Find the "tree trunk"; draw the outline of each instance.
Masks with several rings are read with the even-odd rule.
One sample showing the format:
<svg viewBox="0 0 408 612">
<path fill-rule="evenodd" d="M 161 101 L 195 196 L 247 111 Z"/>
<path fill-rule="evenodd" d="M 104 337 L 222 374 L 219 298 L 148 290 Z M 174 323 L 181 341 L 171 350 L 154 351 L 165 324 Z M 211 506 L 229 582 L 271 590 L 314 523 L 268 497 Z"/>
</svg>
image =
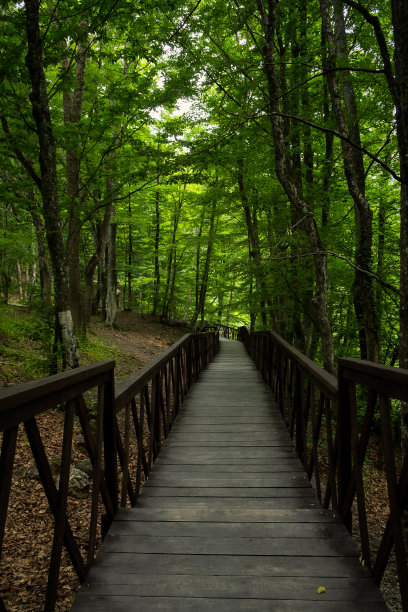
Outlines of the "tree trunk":
<svg viewBox="0 0 408 612">
<path fill-rule="evenodd" d="M 255 0 L 260 15 L 264 32 L 264 70 L 267 78 L 269 97 L 269 108 L 275 151 L 275 169 L 277 177 L 286 193 L 291 204 L 304 220 L 303 225 L 313 256 L 316 281 L 314 300 L 316 321 L 318 321 L 321 340 L 323 364 L 327 371 L 334 373 L 335 369 L 334 354 L 334 345 L 328 309 L 328 287 L 327 258 L 322 252 L 322 246 L 316 222 L 312 210 L 301 194 L 291 175 L 291 170 L 282 129 L 282 121 L 280 109 L 280 99 L 278 82 L 276 76 L 274 51 L 276 8 L 276 0 L 268 0 L 269 9 L 267 14 L 262 0 Z"/>
<path fill-rule="evenodd" d="M 198 303 L 190 324 L 192 329 L 195 329 L 196 323 L 199 316 L 204 317 L 204 308 L 207 289 L 211 257 L 214 242 L 215 232 L 216 202 L 215 197 L 212 202 L 210 217 L 210 223 L 208 243 L 206 253 L 205 263 L 200 285 L 200 291 Z"/>
<path fill-rule="evenodd" d="M 262 269 L 261 253 L 258 229 L 257 212 L 255 208 L 251 213 L 246 187 L 244 175 L 244 163 L 242 159 L 238 159 L 238 183 L 242 205 L 244 212 L 248 235 L 249 255 L 250 261 L 252 261 L 257 290 L 259 297 L 260 313 L 264 330 L 267 326 L 267 321 L 265 304 L 268 299 L 266 284 Z"/>
<path fill-rule="evenodd" d="M 104 252 L 105 252 L 109 226 L 112 212 L 112 206 L 110 205 L 105 208 L 103 221 L 99 225 L 94 235 L 95 247 L 95 253 L 93 254 L 86 267 L 85 276 L 85 324 L 89 323 L 92 313 L 96 314 L 93 304 L 94 299 L 93 295 L 94 293 L 93 289 L 94 273 L 98 265 L 100 267 Z M 99 282 L 97 291 L 100 289 Z"/>
<path fill-rule="evenodd" d="M 104 320 L 106 324 L 113 327 L 116 323 L 117 305 L 117 282 L 116 259 L 116 243 L 117 223 L 111 221 L 108 228 L 105 261 L 106 286 L 105 303 L 105 316 Z M 114 205 L 112 211 L 112 216 L 115 216 L 116 211 Z"/>
<path fill-rule="evenodd" d="M 191 304 L 192 296 L 192 286 L 190 282 L 188 290 L 188 294 L 187 301 L 184 313 L 183 320 L 186 321 L 188 320 L 189 313 Z"/>
<path fill-rule="evenodd" d="M 257 314 L 256 310 L 254 307 L 253 302 L 254 304 L 253 295 L 253 279 L 252 270 L 250 270 L 249 296 L 249 301 L 248 299 L 249 304 L 250 324 L 250 331 L 252 334 L 255 330 L 255 327 Z"/>
<path fill-rule="evenodd" d="M 325 157 L 323 171 L 323 181 L 322 186 L 323 190 L 322 213 L 322 227 L 324 228 L 329 224 L 330 218 L 330 209 L 331 199 L 330 195 L 331 185 L 331 178 L 334 165 L 334 134 L 327 132 L 325 135 Z M 330 119 L 329 98 L 328 90 L 326 80 L 324 80 L 323 87 L 323 110 L 324 126 L 328 128 Z"/>
<path fill-rule="evenodd" d="M 40 273 L 40 280 L 41 296 L 46 307 L 51 307 L 52 280 L 52 273 L 44 238 L 44 229 L 42 220 L 39 214 L 31 206 L 29 209 L 36 234 L 38 258 Z M 32 193 L 31 199 L 34 201 L 34 194 Z"/>
<path fill-rule="evenodd" d="M 81 287 L 80 264 L 81 230 L 80 200 L 80 160 L 76 149 L 67 150 L 66 161 L 67 193 L 70 199 L 68 218 L 67 260 L 69 276 L 70 301 L 72 308 L 72 314 L 75 327 L 78 333 L 86 333 L 86 309 L 83 304 L 83 297 Z M 65 125 L 78 124 L 81 119 L 87 55 L 87 32 L 88 26 L 87 22 L 80 22 L 83 33 L 82 39 L 78 44 L 78 56 L 76 64 L 76 83 L 73 92 L 67 91 L 63 93 L 64 120 Z"/>
<path fill-rule="evenodd" d="M 155 230 L 154 265 L 154 272 L 155 276 L 154 287 L 153 308 L 152 311 L 153 316 L 156 316 L 158 311 L 159 306 L 160 288 L 160 265 L 159 256 L 160 234 L 160 193 L 157 189 L 155 197 Z M 157 183 L 159 184 L 160 180 L 157 176 Z"/>
<path fill-rule="evenodd" d="M 30 77 L 32 88 L 30 95 L 33 116 L 36 126 L 39 145 L 39 161 L 41 173 L 41 191 L 47 240 L 52 264 L 54 284 L 54 295 L 57 323 L 62 341 L 63 368 L 73 368 L 79 366 L 79 355 L 70 306 L 68 276 L 58 199 L 56 157 L 56 150 L 52 127 L 42 55 L 42 44 L 39 26 L 39 0 L 25 0 L 26 28 L 28 47 L 26 61 Z"/>
<path fill-rule="evenodd" d="M 324 65 L 329 69 L 326 76 L 339 131 L 359 147 L 361 143 L 356 100 L 350 72 L 346 70 L 342 71 L 342 88 L 347 117 L 343 110 L 340 97 L 335 70 L 336 62 L 336 50 L 340 60 L 348 60 L 348 53 L 343 8 L 343 2 L 336 1 L 335 8 L 336 42 L 331 27 L 327 0 L 321 0 L 322 24 L 325 38 L 328 43 L 328 55 Z M 354 201 L 355 223 L 355 262 L 358 267 L 364 270 L 371 271 L 372 265 L 372 213 L 365 194 L 365 174 L 363 157 L 361 151 L 343 140 L 342 149 L 345 171 L 349 192 Z M 356 269 L 353 284 L 353 298 L 359 333 L 361 358 L 379 362 L 379 352 L 378 327 L 375 304 L 372 278 Z"/>
<path fill-rule="evenodd" d="M 172 269 L 168 300 L 166 309 L 169 317 L 172 318 L 174 315 L 174 298 L 175 286 L 177 271 L 177 249 L 175 246 L 174 253 L 174 261 Z"/>
<path fill-rule="evenodd" d="M 173 273 L 173 266 L 176 266 L 176 240 L 177 232 L 181 209 L 183 201 L 181 197 L 174 207 L 173 224 L 172 238 L 170 247 L 170 251 L 168 256 L 167 273 L 165 292 L 163 300 L 162 314 L 165 318 L 169 316 L 169 305 L 171 292 Z"/>
<path fill-rule="evenodd" d="M 302 340 L 304 343 L 304 353 L 311 358 L 314 358 L 316 331 L 313 316 L 313 290 L 314 278 L 313 263 L 308 259 L 303 262 L 302 271 L 308 281 L 302 285 L 307 287 L 302 292 L 303 313 L 302 320 Z M 309 88 L 307 83 L 308 79 L 307 56 L 307 32 L 309 25 L 307 7 L 307 0 L 300 0 L 299 7 L 299 47 L 300 63 L 299 65 L 300 75 L 301 107 L 304 115 L 310 114 L 311 102 Z M 303 157 L 305 169 L 304 178 L 304 186 L 306 198 L 313 198 L 315 182 L 314 173 L 314 155 L 313 142 L 311 128 L 306 125 L 302 125 L 302 139 Z"/>
<path fill-rule="evenodd" d="M 131 205 L 131 198 L 129 198 L 128 211 L 129 215 L 128 232 L 128 266 L 127 279 L 128 283 L 127 290 L 128 294 L 127 303 L 127 310 L 132 312 L 132 278 L 133 272 L 132 268 L 133 266 L 133 228 L 131 218 L 131 212 L 132 214 Z"/>
<path fill-rule="evenodd" d="M 408 47 L 407 43 L 408 29 L 408 3 L 404 0 L 392 0 L 392 17 L 394 36 L 395 88 L 394 95 L 394 100 L 396 107 L 396 118 L 401 180 L 401 196 L 400 203 L 401 207 L 400 246 L 400 316 L 399 361 L 400 367 L 408 369 Z M 401 411 L 401 429 L 403 449 L 408 450 L 408 405 L 403 403 Z"/>
<path fill-rule="evenodd" d="M 380 199 L 379 205 L 378 216 L 377 249 L 377 267 L 376 272 L 378 277 L 382 278 L 384 270 L 385 246 L 386 216 L 386 204 L 383 199 Z M 383 287 L 377 282 L 375 299 L 378 315 L 378 320 L 381 321 L 383 308 Z M 380 362 L 384 363 L 386 362 L 382 361 Z"/>
<path fill-rule="evenodd" d="M 235 286 L 235 277 L 233 277 L 231 290 L 230 293 L 227 310 L 226 317 L 226 324 L 225 322 L 226 327 L 229 327 L 229 323 L 231 310 L 232 306 L 234 290 Z"/>
<path fill-rule="evenodd" d="M 203 207 L 198 234 L 198 239 L 196 251 L 196 262 L 195 285 L 195 308 L 197 311 L 199 304 L 200 282 L 200 271 L 201 249 L 201 240 L 203 227 L 204 223 L 205 213 L 205 207 Z"/>
<path fill-rule="evenodd" d="M 17 259 L 16 264 L 16 271 L 18 288 L 19 294 L 19 299 L 21 303 L 24 299 L 24 297 L 23 284 L 22 275 L 20 262 Z"/>
</svg>

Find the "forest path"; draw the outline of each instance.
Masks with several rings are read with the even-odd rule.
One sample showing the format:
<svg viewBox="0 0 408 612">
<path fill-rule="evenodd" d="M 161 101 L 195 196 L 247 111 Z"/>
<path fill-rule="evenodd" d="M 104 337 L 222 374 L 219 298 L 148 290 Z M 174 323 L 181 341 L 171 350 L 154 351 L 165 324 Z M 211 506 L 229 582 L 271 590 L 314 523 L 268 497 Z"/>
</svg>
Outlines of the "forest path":
<svg viewBox="0 0 408 612">
<path fill-rule="evenodd" d="M 106 611 L 212 611 L 321 610 L 386 610 L 386 606 L 367 571 L 358 564 L 359 551 L 334 511 L 322 510 L 297 456 L 269 388 L 263 380 L 240 342 L 222 340 L 220 352 L 191 388 L 135 507 L 120 510 L 73 605 L 75 611 L 97 610 Z M 319 587 L 325 587 L 325 592 L 318 594 Z"/>
</svg>

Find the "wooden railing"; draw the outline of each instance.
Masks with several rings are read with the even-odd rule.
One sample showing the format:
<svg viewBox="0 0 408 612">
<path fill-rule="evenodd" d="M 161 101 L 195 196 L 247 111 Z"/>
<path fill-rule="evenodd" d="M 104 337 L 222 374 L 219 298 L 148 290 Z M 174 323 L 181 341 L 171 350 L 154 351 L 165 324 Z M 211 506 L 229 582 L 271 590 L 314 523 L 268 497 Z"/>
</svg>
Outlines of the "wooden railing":
<svg viewBox="0 0 408 612">
<path fill-rule="evenodd" d="M 408 504 L 408 456 L 401 451 L 400 444 L 393 434 L 391 401 L 408 401 L 408 371 L 360 360 L 343 358 L 338 360 L 338 378 L 329 374 L 273 332 L 250 333 L 242 327 L 238 336 L 245 344 L 265 379 L 271 387 L 305 469 L 315 488 L 317 496 L 324 507 L 337 510 L 347 527 L 357 539 L 361 547 L 361 562 L 370 568 L 375 580 L 379 585 L 388 565 L 391 572 L 397 573 L 403 610 L 408 610 L 408 574 L 406 548 L 407 533 L 404 518 Z M 384 489 L 388 489 L 388 505 L 383 527 L 375 511 L 375 501 L 367 493 L 374 451 L 369 448 L 371 441 L 378 457 L 378 446 L 383 456 Z M 371 516 L 367 509 L 368 503 L 374 506 Z"/>
<path fill-rule="evenodd" d="M 218 332 L 220 336 L 229 339 L 238 339 L 239 328 L 232 327 L 217 323 L 213 324 L 207 324 L 204 329 L 204 331 L 209 331 Z"/>
<path fill-rule="evenodd" d="M 135 504 L 142 482 L 147 476 L 164 440 L 167 436 L 181 404 L 191 384 L 197 380 L 199 374 L 214 357 L 219 347 L 218 333 L 203 333 L 201 334 L 188 334 L 151 362 L 139 370 L 130 378 L 117 387 L 115 397 L 115 426 L 118 432 L 122 431 L 122 437 L 118 435 L 118 454 L 123 475 L 120 490 L 121 507 L 127 505 L 127 497 L 131 505 Z M 132 444 L 131 432 L 134 436 L 133 443 L 138 452 L 131 452 Z"/>
<path fill-rule="evenodd" d="M 9 552 L 14 543 L 7 538 L 17 518 L 8 512 L 11 497 L 21 496 L 18 477 L 13 471 L 19 446 L 29 443 L 53 520 L 52 546 L 42 608 L 33 606 L 29 609 L 54 610 L 60 573 L 63 545 L 67 551 L 72 565 L 80 581 L 84 580 L 94 557 L 98 541 L 106 532 L 119 506 L 135 505 L 143 481 L 148 474 L 188 389 L 218 350 L 218 335 L 214 333 L 188 334 L 118 387 L 114 386 L 114 361 L 102 362 L 0 391 L 0 430 L 2 437 L 0 464 L 0 557 L 3 550 Z M 78 541 L 71 519 L 73 512 L 68 509 L 68 490 L 73 446 L 75 415 L 78 420 L 93 469 L 91 493 L 83 503 L 88 505 L 88 528 L 86 541 Z M 47 441 L 37 421 L 41 414 L 58 408 L 64 411 L 60 476 L 58 485 L 55 483 L 46 449 Z M 8 604 L 17 609 L 12 600 L 17 586 L 8 585 L 0 599 L 0 610 L 6 610 Z M 28 533 L 24 537 L 32 539 L 34 559 L 36 552 L 35 533 Z M 21 562 L 18 551 L 10 551 Z M 95 427 L 91 427 L 91 417 L 95 417 Z M 97 532 L 101 520 L 101 537 Z M 24 427 L 26 440 L 20 427 Z"/>
</svg>

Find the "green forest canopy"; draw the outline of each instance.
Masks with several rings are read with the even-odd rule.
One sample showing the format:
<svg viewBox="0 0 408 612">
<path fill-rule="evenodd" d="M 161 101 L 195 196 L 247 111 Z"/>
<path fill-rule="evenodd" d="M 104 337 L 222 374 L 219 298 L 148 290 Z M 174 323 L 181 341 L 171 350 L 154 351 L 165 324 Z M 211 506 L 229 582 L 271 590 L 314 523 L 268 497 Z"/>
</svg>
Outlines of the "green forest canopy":
<svg viewBox="0 0 408 612">
<path fill-rule="evenodd" d="M 328 1 L 256 0 L 144 0 L 90 0 L 5 2 L 0 9 L 0 123 L 1 226 L 0 243 L 1 299 L 13 297 L 55 308 L 66 367 L 78 364 L 75 335 L 84 332 L 91 313 L 100 310 L 105 321 L 114 325 L 116 306 L 199 325 L 201 321 L 273 329 L 333 372 L 335 354 L 354 356 L 408 367 L 408 4 L 403 0 Z"/>
</svg>

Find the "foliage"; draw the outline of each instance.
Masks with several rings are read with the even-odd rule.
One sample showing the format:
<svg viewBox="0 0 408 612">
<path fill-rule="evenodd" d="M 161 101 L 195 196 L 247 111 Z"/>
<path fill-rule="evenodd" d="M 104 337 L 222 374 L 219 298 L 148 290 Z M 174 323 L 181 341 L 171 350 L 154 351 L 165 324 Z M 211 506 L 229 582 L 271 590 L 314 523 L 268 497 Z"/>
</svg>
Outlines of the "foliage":
<svg viewBox="0 0 408 612">
<path fill-rule="evenodd" d="M 192 321 L 202 289 L 206 295 L 200 319 L 274 328 L 313 357 L 320 359 L 319 326 L 314 307 L 315 273 L 303 222 L 293 211 L 274 170 L 275 156 L 268 106 L 268 85 L 263 65 L 263 33 L 256 12 L 257 3 L 250 0 L 226 6 L 218 0 L 202 2 L 106 2 L 101 5 L 82 0 L 50 7 L 41 2 L 40 23 L 44 39 L 44 58 L 53 131 L 57 146 L 58 192 L 66 250 L 69 255 L 72 233 L 80 235 L 79 278 L 83 297 L 90 263 L 99 256 L 91 278 L 103 297 L 107 260 L 98 251 L 106 211 L 114 228 L 119 304 L 128 309 Z M 315 219 L 324 251 L 328 251 L 328 307 L 337 355 L 360 356 L 359 329 L 352 297 L 355 279 L 356 219 L 342 161 L 342 141 L 335 136 L 330 157 L 328 134 L 338 129 L 322 71 L 328 47 L 321 42 L 320 2 L 277 2 L 276 56 L 281 95 L 282 123 L 293 173 Z M 29 98 L 29 76 L 25 65 L 24 6 L 7 1 L 0 10 L 0 25 L 2 32 L 0 114 L 3 132 L 0 142 L 1 201 L 0 264 L 3 300 L 21 290 L 29 303 L 40 293 L 39 236 L 45 227 L 33 229 L 33 211 L 42 219 L 37 145 Z M 399 289 L 399 185 L 390 172 L 397 172 L 398 157 L 393 100 L 388 89 L 373 29 L 358 11 L 344 9 L 348 55 L 338 56 L 338 81 L 349 77 L 355 92 L 366 179 L 366 195 L 373 217 L 373 240 L 369 272 Z M 399 300 L 397 292 L 373 280 L 381 361 L 395 364 L 398 356 Z M 78 121 L 68 121 L 64 111 L 67 99 L 78 94 L 78 66 L 86 53 L 81 112 Z M 390 7 L 382 2 L 370 4 L 378 13 L 389 49 L 393 45 Z M 79 187 L 74 195 L 68 188 L 68 155 L 77 156 Z M 16 273 L 17 263 L 31 281 L 21 288 Z M 212 241 L 211 209 L 215 201 L 214 237 Z M 103 300 L 93 307 L 104 310 Z"/>
<path fill-rule="evenodd" d="M 50 338 L 48 334 L 49 330 L 43 318 L 37 313 L 29 310 L 23 306 L 14 306 L 0 305 L 0 350 L 1 358 L 0 369 L 1 385 L 6 386 L 45 376 L 49 373 L 49 352 L 46 345 Z"/>
</svg>

